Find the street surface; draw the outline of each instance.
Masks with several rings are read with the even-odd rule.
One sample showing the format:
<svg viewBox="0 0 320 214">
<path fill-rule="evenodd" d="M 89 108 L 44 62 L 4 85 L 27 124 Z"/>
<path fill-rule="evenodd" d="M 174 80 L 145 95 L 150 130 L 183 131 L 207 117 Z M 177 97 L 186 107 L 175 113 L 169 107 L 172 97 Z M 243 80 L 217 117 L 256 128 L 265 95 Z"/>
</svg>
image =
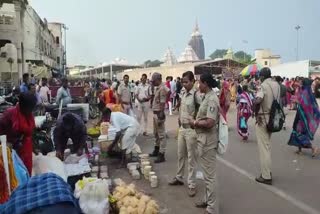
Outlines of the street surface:
<svg viewBox="0 0 320 214">
<path fill-rule="evenodd" d="M 255 176 L 259 175 L 259 159 L 254 126 L 254 121 L 252 118 L 249 123 L 250 129 L 250 135 L 247 143 L 243 143 L 237 133 L 236 128 L 236 111 L 234 103 L 228 114 L 229 130 L 229 145 L 227 153 L 218 160 L 218 190 L 220 214 L 279 214 L 283 213 L 298 214 L 315 214 L 320 213 L 320 198 L 319 194 L 320 186 L 320 172 L 319 167 L 320 161 L 319 157 L 311 159 L 311 151 L 304 150 L 302 155 L 295 154 L 296 148 L 287 146 L 295 114 L 294 110 L 287 113 L 287 129 L 272 136 L 272 171 L 274 180 L 274 184 L 272 187 L 256 183 L 254 180 Z M 160 180 L 159 188 L 151 189 L 149 183 L 144 179 L 137 181 L 132 180 L 127 170 L 123 169 L 119 170 L 115 169 L 113 165 L 109 166 L 110 170 L 109 173 L 112 178 L 120 177 L 129 183 L 133 182 L 142 190 L 151 195 L 158 201 L 161 207 L 161 213 L 175 214 L 176 213 L 191 214 L 204 213 L 204 210 L 198 209 L 194 207 L 194 203 L 203 196 L 204 188 L 203 181 L 198 179 L 198 195 L 194 198 L 187 197 L 187 186 L 172 187 L 167 184 L 175 175 L 177 163 L 177 142 L 175 138 L 177 133 L 177 115 L 167 117 L 166 126 L 169 137 L 166 156 L 167 161 L 159 165 L 153 164 L 155 172 Z M 141 136 L 136 140 L 141 147 L 144 154 L 152 151 L 154 139 L 152 135 L 152 117 L 150 112 L 149 119 L 149 136 L 145 137 Z M 320 138 L 318 130 L 314 142 L 319 146 Z"/>
</svg>

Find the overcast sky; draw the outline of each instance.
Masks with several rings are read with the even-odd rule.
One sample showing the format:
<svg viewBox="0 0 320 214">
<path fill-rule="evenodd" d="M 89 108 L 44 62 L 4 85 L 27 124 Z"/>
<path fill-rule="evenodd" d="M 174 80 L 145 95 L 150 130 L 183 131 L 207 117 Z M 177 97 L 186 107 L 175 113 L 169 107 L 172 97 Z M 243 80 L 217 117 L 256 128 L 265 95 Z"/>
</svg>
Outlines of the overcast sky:
<svg viewBox="0 0 320 214">
<path fill-rule="evenodd" d="M 207 58 L 215 49 L 232 47 L 236 51 L 242 49 L 252 54 L 256 48 L 270 48 L 274 54 L 281 54 L 283 62 L 295 60 L 296 52 L 296 32 L 294 28 L 297 24 L 301 25 L 300 36 L 300 59 L 315 59 L 320 60 L 320 0 L 32 0 L 32 5 L 42 18 L 46 18 L 50 22 L 64 22 L 69 28 L 67 36 L 68 65 L 76 64 L 95 65 L 102 62 L 109 62 L 117 57 L 126 58 L 130 64 L 141 63 L 149 59 L 161 59 L 166 49 L 170 46 L 178 58 L 188 43 L 197 18 L 204 39 Z M 244 44 L 242 40 L 247 40 L 249 44 Z"/>
</svg>

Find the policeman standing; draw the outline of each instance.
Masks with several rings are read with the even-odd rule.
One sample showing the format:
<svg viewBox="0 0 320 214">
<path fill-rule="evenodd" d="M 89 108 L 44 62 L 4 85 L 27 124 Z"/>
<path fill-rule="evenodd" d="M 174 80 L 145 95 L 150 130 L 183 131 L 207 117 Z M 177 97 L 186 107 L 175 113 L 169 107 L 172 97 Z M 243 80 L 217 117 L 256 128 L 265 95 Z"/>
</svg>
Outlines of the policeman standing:
<svg viewBox="0 0 320 214">
<path fill-rule="evenodd" d="M 153 115 L 153 120 L 154 134 L 156 139 L 154 151 L 150 154 L 150 157 L 157 157 L 157 158 L 154 163 L 160 163 L 165 162 L 166 141 L 165 124 L 165 105 L 167 97 L 169 90 L 163 83 L 162 85 L 162 77 L 160 73 L 154 73 L 152 76 L 152 81 L 155 88 L 154 91 L 154 96 L 152 105 Z"/>
<path fill-rule="evenodd" d="M 188 193 L 190 197 L 194 197 L 196 194 L 196 159 L 197 139 L 197 135 L 195 131 L 189 123 L 189 119 L 195 119 L 201 101 L 200 97 L 195 89 L 193 89 L 194 81 L 194 75 L 192 71 L 188 71 L 183 74 L 182 83 L 184 87 L 181 98 L 178 103 L 176 107 L 179 108 L 180 106 L 179 126 L 180 126 L 178 138 L 178 168 L 176 177 L 168 184 L 174 186 L 183 185 L 183 177 L 185 169 L 185 163 L 187 160 L 188 166 Z"/>
<path fill-rule="evenodd" d="M 205 200 L 196 204 L 196 207 L 201 208 L 207 208 L 205 213 L 214 214 L 218 213 L 217 195 L 216 184 L 216 149 L 218 145 L 218 128 L 220 111 L 219 108 L 219 99 L 216 94 L 212 89 L 213 88 L 217 87 L 217 82 L 213 78 L 211 74 L 207 73 L 200 76 L 199 86 L 200 92 L 204 94 L 203 100 L 199 108 L 197 115 L 196 120 L 190 120 L 189 124 L 195 128 L 197 135 L 199 162 L 203 172 L 206 188 Z"/>
<path fill-rule="evenodd" d="M 117 92 L 119 99 L 121 105 L 125 114 L 129 114 L 129 112 L 131 108 L 132 104 L 131 103 L 131 92 L 129 84 L 129 77 L 128 75 L 124 75 L 123 79 L 123 83 L 121 83 L 119 87 Z"/>
<path fill-rule="evenodd" d="M 265 67 L 261 69 L 260 74 L 260 78 L 262 83 L 260 89 L 257 93 L 256 98 L 254 103 L 256 112 L 256 134 L 258 143 L 259 155 L 260 157 L 261 175 L 256 178 L 257 182 L 269 185 L 272 185 L 271 160 L 271 133 L 268 132 L 267 128 L 267 124 L 269 120 L 271 109 L 272 104 L 275 98 L 280 104 L 280 91 L 281 93 L 280 85 L 276 81 L 272 80 L 271 75 L 271 70 Z"/>
<path fill-rule="evenodd" d="M 149 107 L 148 102 L 149 102 L 151 98 L 151 94 L 152 94 L 150 85 L 146 83 L 147 77 L 146 73 L 145 75 L 144 73 L 141 78 L 141 82 L 136 89 L 135 93 L 135 97 L 138 102 L 138 112 L 137 119 L 140 125 L 141 123 L 142 115 L 144 118 L 144 126 L 143 135 L 145 136 L 147 135 L 147 131 L 148 117 Z"/>
</svg>

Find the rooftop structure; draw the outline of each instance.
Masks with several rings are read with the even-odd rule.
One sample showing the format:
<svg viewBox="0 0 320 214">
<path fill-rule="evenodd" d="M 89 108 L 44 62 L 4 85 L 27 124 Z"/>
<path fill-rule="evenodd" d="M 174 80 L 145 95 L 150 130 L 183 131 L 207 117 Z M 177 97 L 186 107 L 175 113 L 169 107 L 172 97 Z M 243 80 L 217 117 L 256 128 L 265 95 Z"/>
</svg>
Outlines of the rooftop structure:
<svg viewBox="0 0 320 214">
<path fill-rule="evenodd" d="M 202 60 L 205 59 L 205 51 L 204 42 L 201 34 L 199 28 L 198 23 L 197 21 L 194 29 L 191 35 L 191 39 L 188 44 L 190 45 L 196 54 L 198 58 L 198 59 Z"/>
</svg>

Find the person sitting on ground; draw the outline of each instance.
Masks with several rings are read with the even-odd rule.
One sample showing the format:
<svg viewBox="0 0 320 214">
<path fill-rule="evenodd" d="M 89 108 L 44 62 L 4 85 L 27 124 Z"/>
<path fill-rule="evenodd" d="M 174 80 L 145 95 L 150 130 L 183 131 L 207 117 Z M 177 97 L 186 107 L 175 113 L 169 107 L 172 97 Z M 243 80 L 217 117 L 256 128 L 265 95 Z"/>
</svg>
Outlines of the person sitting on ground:
<svg viewBox="0 0 320 214">
<path fill-rule="evenodd" d="M 136 144 L 136 137 L 139 135 L 140 131 L 140 126 L 136 119 L 135 118 L 121 112 L 111 112 L 110 108 L 105 108 L 103 112 L 102 121 L 104 122 L 108 122 L 112 125 L 111 126 L 115 128 L 117 133 L 115 139 L 112 144 L 109 148 L 109 151 L 112 151 L 113 147 L 117 144 L 121 136 L 123 136 L 122 138 L 121 149 L 121 155 L 122 159 L 121 163 L 121 167 L 125 166 L 126 162 L 126 155 L 131 153 L 132 152 L 141 153 L 140 149 Z"/>
<path fill-rule="evenodd" d="M 53 140 L 55 145 L 56 151 L 56 155 L 59 159 L 63 160 L 64 158 L 64 152 L 67 146 L 68 139 L 70 138 L 71 139 L 73 143 L 73 147 L 71 150 L 72 153 L 77 153 L 78 156 L 81 156 L 83 153 L 83 149 L 86 149 L 86 153 L 88 153 L 88 150 L 86 145 L 87 135 L 87 130 L 82 118 L 79 116 L 75 114 L 70 112 L 66 112 L 59 118 L 56 124 L 56 126 L 53 132 Z"/>
</svg>

